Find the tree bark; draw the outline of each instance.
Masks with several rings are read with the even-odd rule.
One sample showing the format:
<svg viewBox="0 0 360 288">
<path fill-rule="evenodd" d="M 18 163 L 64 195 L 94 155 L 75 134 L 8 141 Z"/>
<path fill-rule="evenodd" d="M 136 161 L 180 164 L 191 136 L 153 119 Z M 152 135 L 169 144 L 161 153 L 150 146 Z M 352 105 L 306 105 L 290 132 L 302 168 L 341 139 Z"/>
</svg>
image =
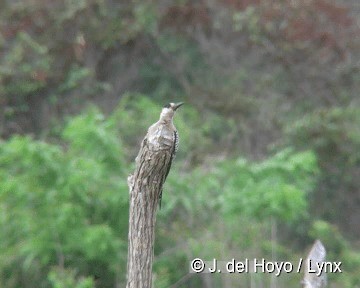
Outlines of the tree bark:
<svg viewBox="0 0 360 288">
<path fill-rule="evenodd" d="M 304 288 L 325 288 L 327 285 L 327 279 L 325 271 L 320 276 L 316 276 L 320 269 L 316 266 L 316 262 L 320 264 L 325 261 L 326 255 L 326 251 L 323 245 L 320 240 L 316 240 L 311 249 L 309 253 L 305 262 L 305 268 L 304 277 L 302 283 Z M 313 273 L 309 273 L 310 267 L 312 271 L 316 271 L 316 273 L 312 272 Z M 311 266 L 309 261 L 309 260 L 311 260 Z"/>
<path fill-rule="evenodd" d="M 140 151 L 136 159 L 136 166 L 134 174 L 128 177 L 128 181 L 130 197 L 129 220 L 128 249 L 127 276 L 127 288 L 152 288 L 152 271 L 156 216 L 156 210 L 158 205 L 159 197 L 166 172 L 164 170 L 167 166 L 171 158 L 170 150 L 164 148 L 149 142 L 145 139 L 142 144 Z"/>
</svg>

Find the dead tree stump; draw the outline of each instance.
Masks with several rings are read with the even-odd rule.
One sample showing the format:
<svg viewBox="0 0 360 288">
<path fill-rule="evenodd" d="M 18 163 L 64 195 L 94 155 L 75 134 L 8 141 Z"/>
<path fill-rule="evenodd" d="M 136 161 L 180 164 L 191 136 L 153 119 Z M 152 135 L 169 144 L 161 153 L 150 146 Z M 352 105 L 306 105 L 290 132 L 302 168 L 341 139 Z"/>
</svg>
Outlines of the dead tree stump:
<svg viewBox="0 0 360 288">
<path fill-rule="evenodd" d="M 145 139 L 142 144 L 138 155 L 136 158 L 136 167 L 134 173 L 128 177 L 128 181 L 130 197 L 129 218 L 128 250 L 127 275 L 127 288 L 152 288 L 152 269 L 154 250 L 156 212 L 162 187 L 164 174 L 167 174 L 163 171 L 171 159 L 171 151 L 156 143 L 152 143 Z"/>
<path fill-rule="evenodd" d="M 326 274 L 323 271 L 323 275 L 316 276 L 319 271 L 316 263 L 320 263 L 325 262 L 326 255 L 326 251 L 323 245 L 320 240 L 316 240 L 311 249 L 307 257 L 305 264 L 305 268 L 304 277 L 302 283 L 304 288 L 325 288 L 327 284 Z M 312 271 L 316 271 L 316 273 L 309 273 L 310 269 Z"/>
</svg>

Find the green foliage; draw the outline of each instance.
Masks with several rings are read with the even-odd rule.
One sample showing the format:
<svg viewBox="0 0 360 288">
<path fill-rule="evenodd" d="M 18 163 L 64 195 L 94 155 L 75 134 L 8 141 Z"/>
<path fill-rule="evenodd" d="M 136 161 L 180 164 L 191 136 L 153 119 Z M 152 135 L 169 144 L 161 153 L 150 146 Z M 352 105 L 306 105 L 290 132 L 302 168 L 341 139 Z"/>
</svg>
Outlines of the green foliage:
<svg viewBox="0 0 360 288">
<path fill-rule="evenodd" d="M 128 147 L 136 147 L 141 141 L 144 136 L 149 125 L 149 123 L 153 123 L 157 121 L 159 116 L 159 107 L 154 102 L 140 94 L 127 94 L 123 96 L 122 100 L 112 116 L 112 121 L 116 124 L 122 139 Z"/>
<path fill-rule="evenodd" d="M 24 96 L 37 91 L 45 86 L 44 76 L 49 73 L 52 61 L 48 54 L 48 50 L 46 46 L 39 43 L 26 32 L 19 32 L 14 41 L 15 43 L 0 63 L 0 82 L 7 83 L 3 88 L 2 94 L 14 97 L 24 97 Z"/>
<path fill-rule="evenodd" d="M 243 11 L 235 11 L 233 15 L 233 26 L 234 30 L 238 31 L 247 30 L 250 36 L 250 39 L 255 42 L 261 40 L 260 37 L 263 36 L 259 22 L 260 22 L 260 16 L 258 12 L 254 7 L 255 6 L 249 6 Z"/>
<path fill-rule="evenodd" d="M 95 62 L 104 58 L 100 55 L 112 55 L 111 51 L 120 43 L 126 43 L 133 40 L 145 31 L 152 33 L 156 30 L 157 15 L 154 3 L 133 3 L 129 0 L 122 3 L 113 3 L 108 1 L 98 0 L 65 1 L 57 0 L 50 5 L 43 3 L 34 4 L 23 1 L 5 3 L 0 10 L 0 28 L 2 32 L 0 38 L 0 92 L 2 96 L 1 105 L 9 106 L 6 110 L 6 119 L 10 122 L 19 118 L 25 113 L 31 111 L 30 106 L 35 102 L 41 102 L 48 108 L 62 103 L 63 98 L 70 99 L 73 105 L 79 105 L 77 97 L 96 96 L 101 93 L 112 90 L 112 86 L 100 80 L 102 66 Z M 66 97 L 76 91 L 76 97 Z M 97 59 L 89 61 L 85 59 Z"/>
<path fill-rule="evenodd" d="M 148 2 L 138 2 L 134 7 L 133 11 L 134 15 L 135 23 L 139 32 L 143 32 L 144 31 L 150 34 L 156 33 L 155 32 L 156 28 L 158 19 L 157 18 L 155 6 L 153 3 Z"/>
<path fill-rule="evenodd" d="M 101 162 L 105 165 L 110 165 L 110 168 L 117 170 L 121 170 L 121 162 L 122 158 L 121 149 L 121 145 L 116 134 L 113 133 L 115 127 L 111 121 L 105 121 L 104 116 L 96 109 L 94 108 L 89 110 L 87 114 L 76 117 L 72 120 L 64 130 L 63 134 L 63 138 L 70 143 L 73 153 L 83 153 L 87 160 L 95 157 L 95 160 Z"/>
<path fill-rule="evenodd" d="M 65 265 L 70 268 L 77 269 L 84 275 L 97 266 L 102 267 L 102 275 L 89 275 L 98 277 L 105 287 L 112 282 L 119 265 L 124 267 L 125 251 L 119 254 L 120 247 L 126 247 L 127 223 L 127 186 L 124 171 L 123 155 L 114 130 L 111 126 L 96 109 L 91 109 L 89 112 L 70 121 L 64 131 L 64 139 L 69 142 L 66 150 L 58 146 L 33 140 L 28 137 L 14 137 L 7 142 L 2 143 L 0 151 L 0 176 L 1 180 L 0 193 L 2 215 L 1 230 L 7 232 L 0 235 L 1 253 L 6 260 L 1 264 L 2 273 L 20 261 L 21 266 L 11 268 L 20 271 L 31 279 L 35 269 L 40 269 L 46 274 L 50 265 Z M 49 278 L 55 287 L 73 287 L 71 274 L 63 283 L 51 272 Z M 6 283 L 17 283 L 12 274 L 3 274 Z M 91 280 L 79 281 L 76 287 L 91 287 Z M 18 250 L 13 256 L 8 252 Z M 44 283 L 40 287 L 48 287 Z"/>
<path fill-rule="evenodd" d="M 125 284 L 128 214 L 128 190 L 126 179 L 142 138 L 149 124 L 158 120 L 159 106 L 144 95 L 128 93 L 121 101 L 114 113 L 106 118 L 97 108 L 91 107 L 82 114 L 69 120 L 62 132 L 58 135 L 61 144 L 51 144 L 24 136 L 15 136 L 0 144 L 0 203 L 2 216 L 0 220 L 0 254 L 0 277 L 6 287 L 20 287 L 23 276 L 36 287 L 111 287 Z M 188 270 L 188 261 L 195 257 L 226 259 L 236 257 L 270 257 L 275 252 L 286 259 L 294 259 L 293 250 L 269 239 L 274 223 L 297 225 L 308 213 L 308 193 L 313 190 L 318 171 L 316 155 L 309 151 L 298 152 L 292 149 L 285 149 L 266 159 L 255 162 L 241 158 L 217 160 L 208 158 L 206 165 L 188 167 L 180 164 L 192 158 L 185 151 L 199 151 L 229 131 L 218 127 L 227 127 L 231 131 L 232 125 L 215 114 L 201 115 L 195 108 L 185 105 L 176 116 L 175 122 L 180 132 L 181 142 L 179 157 L 175 163 L 164 188 L 163 206 L 159 213 L 155 251 L 154 278 L 156 287 L 168 287 L 184 276 Z M 359 257 L 353 253 L 340 233 L 323 222 L 315 222 L 311 237 L 320 238 L 332 254 L 343 259 L 349 269 L 346 277 L 336 278 L 335 282 L 350 286 L 358 281 L 355 271 L 359 264 Z M 258 282 L 267 283 L 266 276 L 260 276 Z M 201 117 L 205 117 L 212 124 L 204 125 Z M 222 285 L 221 277 L 216 277 L 213 282 Z M 192 285 L 200 285 L 197 279 L 191 279 Z M 335 237 L 336 243 L 329 241 Z M 246 276 L 241 283 L 246 284 Z"/>
<path fill-rule="evenodd" d="M 358 287 L 360 284 L 360 277 L 359 273 L 360 261 L 360 253 L 355 251 L 351 249 L 348 241 L 342 235 L 337 227 L 325 221 L 319 220 L 313 222 L 313 224 L 310 231 L 310 235 L 315 239 L 320 239 L 326 248 L 327 252 L 327 261 L 331 261 L 342 262 L 342 271 L 341 275 L 329 275 L 330 281 L 337 283 L 343 287 Z"/>
<path fill-rule="evenodd" d="M 79 84 L 80 86 L 81 81 L 87 78 L 90 74 L 89 69 L 81 67 L 74 65 L 69 69 L 67 77 L 64 81 L 58 88 L 58 92 L 61 93 L 67 92 L 72 90 L 78 86 Z"/>
<path fill-rule="evenodd" d="M 215 114 L 201 115 L 197 109 L 185 103 L 180 112 L 176 114 L 176 118 L 174 121 L 178 130 L 180 131 L 181 143 L 182 148 L 177 155 L 180 159 L 187 157 L 187 159 L 196 160 L 191 158 L 198 157 L 208 149 L 214 138 L 220 138 L 228 133 L 232 128 L 230 123 Z M 147 97 L 143 94 L 133 93 L 129 93 L 124 95 L 119 105 L 112 115 L 111 120 L 117 128 L 125 146 L 130 148 L 130 154 L 128 160 L 133 160 L 138 151 L 139 145 L 146 133 L 150 123 L 156 122 L 159 118 L 159 109 L 168 102 L 158 104 Z M 192 126 L 193 130 L 187 128 Z M 202 146 L 197 144 L 202 142 Z"/>
<path fill-rule="evenodd" d="M 220 191 L 224 207 L 223 208 L 225 213 L 236 214 L 241 213 L 248 217 L 254 217 L 257 219 L 265 219 L 271 216 L 282 220 L 286 222 L 292 222 L 305 214 L 307 209 L 306 192 L 311 191 L 313 182 L 313 177 L 317 170 L 317 166 L 314 154 L 310 152 L 293 153 L 291 150 L 284 150 L 273 157 L 260 163 L 250 163 L 243 159 L 239 159 L 232 161 L 227 161 L 220 164 L 218 169 L 215 173 L 221 180 L 223 184 L 218 188 L 223 187 Z"/>
<path fill-rule="evenodd" d="M 355 106 L 343 107 L 345 108 L 340 107 L 329 109 L 323 109 L 317 110 L 312 113 L 308 114 L 301 119 L 287 126 L 287 133 L 296 140 L 296 144 L 301 145 L 307 144 L 307 145 L 315 148 L 323 156 L 327 155 L 329 157 L 346 157 L 346 159 L 351 164 L 356 163 L 360 158 L 359 150 L 353 148 L 358 148 L 360 144 L 360 133 L 359 129 L 360 117 L 360 112 L 359 107 Z M 337 154 L 329 153 L 329 150 L 332 150 L 336 148 Z M 344 141 L 348 144 L 346 145 L 342 145 Z"/>
<path fill-rule="evenodd" d="M 180 150 L 164 189 L 163 207 L 159 214 L 156 248 L 155 279 L 156 287 L 169 287 L 184 276 L 190 256 L 230 258 L 254 255 L 272 257 L 274 251 L 285 258 L 305 256 L 296 251 L 315 238 L 322 238 L 335 262 L 339 258 L 346 263 L 346 274 L 332 276 L 330 283 L 338 287 L 358 287 L 359 255 L 348 240 L 360 236 L 353 224 L 360 222 L 358 196 L 360 165 L 359 54 L 359 37 L 355 37 L 357 14 L 347 1 L 282 1 L 137 1 L 71 0 L 33 1 L 0 1 L 0 136 L 5 139 L 0 146 L 0 286 L 11 287 L 124 287 L 127 229 L 127 195 L 126 175 L 130 172 L 141 141 L 149 125 L 158 119 L 160 107 L 169 101 L 185 101 L 186 105 L 177 114 L 175 123 L 180 133 Z M 58 126 L 68 113 L 76 114 L 89 103 L 99 103 L 109 114 L 118 98 L 120 103 L 113 114 L 107 118 L 94 107 L 70 120 L 65 128 L 51 134 L 51 140 L 35 140 L 54 124 Z M 266 287 L 268 282 L 258 274 L 253 286 Z M 183 286 L 201 287 L 199 278 L 186 281 Z M 278 228 L 278 241 L 272 238 L 271 228 Z M 226 286 L 249 286 L 246 280 Z M 223 284 L 219 276 L 212 284 L 217 288 Z M 278 287 L 299 285 L 290 281 Z M 19 136 L 15 133 L 30 134 L 34 137 Z M 274 156 L 268 151 L 281 151 Z"/>
<path fill-rule="evenodd" d="M 146 59 L 145 63 L 141 66 L 140 75 L 142 79 L 142 90 L 157 100 L 168 101 L 170 95 L 172 99 L 182 97 L 189 92 L 183 89 L 191 83 L 196 83 L 199 79 L 203 80 L 202 76 L 209 67 L 204 58 L 200 53 L 199 48 L 185 37 L 164 32 L 154 39 L 154 40 L 159 48 L 161 60 L 167 65 L 164 65 L 154 60 L 155 55 L 150 53 Z M 177 60 L 175 60 L 175 54 Z"/>
<path fill-rule="evenodd" d="M 74 271 L 70 271 L 58 269 L 53 269 L 49 274 L 48 278 L 51 284 L 51 287 L 56 288 L 91 288 L 95 287 L 94 285 L 94 281 L 90 278 L 82 278 L 77 279 Z"/>
<path fill-rule="evenodd" d="M 289 148 L 263 161 L 255 162 L 242 159 L 215 161 L 209 163 L 204 167 L 185 172 L 173 170 L 178 169 L 175 165 L 164 188 L 163 201 L 163 207 L 160 213 L 159 229 L 157 237 L 159 253 L 155 267 L 155 273 L 163 276 L 156 283 L 158 287 L 169 287 L 161 282 L 170 277 L 172 283 L 184 275 L 176 267 L 166 263 L 167 257 L 161 255 L 173 250 L 175 245 L 184 248 L 170 255 L 173 262 L 183 258 L 190 259 L 197 257 L 208 260 L 215 258 L 220 259 L 229 259 L 239 257 L 265 257 L 271 260 L 272 251 L 276 249 L 278 255 L 291 260 L 295 251 L 269 240 L 271 233 L 272 218 L 276 220 L 279 224 L 288 223 L 296 226 L 308 214 L 307 205 L 308 192 L 312 191 L 318 170 L 315 155 L 310 151 L 296 152 Z M 245 275 L 241 283 L 247 284 Z M 214 278 L 215 283 L 221 284 L 218 280 Z M 266 278 L 262 277 L 262 281 L 267 282 Z"/>
<path fill-rule="evenodd" d="M 359 172 L 360 150 L 360 110 L 358 106 L 354 106 L 333 108 L 329 109 L 320 109 L 306 115 L 300 119 L 288 125 L 286 132 L 288 136 L 288 140 L 286 144 L 290 144 L 300 149 L 312 149 L 317 155 L 322 174 L 318 184 L 319 189 L 318 193 L 313 195 L 313 201 L 316 211 L 319 216 L 325 216 L 339 225 L 347 228 L 350 234 L 353 234 L 352 228 L 346 226 L 353 220 L 349 221 L 349 219 L 356 219 L 357 204 L 351 199 L 358 191 L 360 180 L 357 176 Z M 342 212 L 342 218 L 337 214 L 339 208 Z"/>
</svg>

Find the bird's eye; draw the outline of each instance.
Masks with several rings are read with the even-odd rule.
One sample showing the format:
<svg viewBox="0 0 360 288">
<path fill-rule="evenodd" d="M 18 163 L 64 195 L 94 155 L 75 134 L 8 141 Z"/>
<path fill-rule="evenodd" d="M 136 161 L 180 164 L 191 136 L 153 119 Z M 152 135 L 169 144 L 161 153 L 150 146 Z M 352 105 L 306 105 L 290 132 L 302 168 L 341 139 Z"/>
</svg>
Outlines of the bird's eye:
<svg viewBox="0 0 360 288">
<path fill-rule="evenodd" d="M 164 105 L 163 109 L 164 108 L 170 108 L 171 106 L 170 102 L 169 104 Z"/>
</svg>

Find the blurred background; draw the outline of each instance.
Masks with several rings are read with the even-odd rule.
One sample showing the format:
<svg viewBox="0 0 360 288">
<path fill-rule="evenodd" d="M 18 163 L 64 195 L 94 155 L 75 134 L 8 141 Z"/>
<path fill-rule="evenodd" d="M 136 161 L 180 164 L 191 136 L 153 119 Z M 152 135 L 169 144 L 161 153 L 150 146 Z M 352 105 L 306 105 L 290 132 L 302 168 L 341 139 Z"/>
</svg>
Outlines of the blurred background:
<svg viewBox="0 0 360 288">
<path fill-rule="evenodd" d="M 58 288 L 125 287 L 128 225 L 128 190 L 126 178 L 134 169 L 134 159 L 148 127 L 157 120 L 162 106 L 169 102 L 186 101 L 176 116 L 175 122 L 180 134 L 180 146 L 177 158 L 164 189 L 162 208 L 157 218 L 154 276 L 154 287 L 252 287 L 300 287 L 301 274 L 294 273 L 279 277 L 263 274 L 233 275 L 188 274 L 190 260 L 196 258 L 226 260 L 260 257 L 269 260 L 297 261 L 304 256 L 315 239 L 321 239 L 328 252 L 327 261 L 343 261 L 342 274 L 328 275 L 329 287 L 360 287 L 360 5 L 358 0 L 274 0 L 181 0 L 123 1 L 101 0 L 0 0 L 0 287 L 54 287 Z"/>
</svg>

